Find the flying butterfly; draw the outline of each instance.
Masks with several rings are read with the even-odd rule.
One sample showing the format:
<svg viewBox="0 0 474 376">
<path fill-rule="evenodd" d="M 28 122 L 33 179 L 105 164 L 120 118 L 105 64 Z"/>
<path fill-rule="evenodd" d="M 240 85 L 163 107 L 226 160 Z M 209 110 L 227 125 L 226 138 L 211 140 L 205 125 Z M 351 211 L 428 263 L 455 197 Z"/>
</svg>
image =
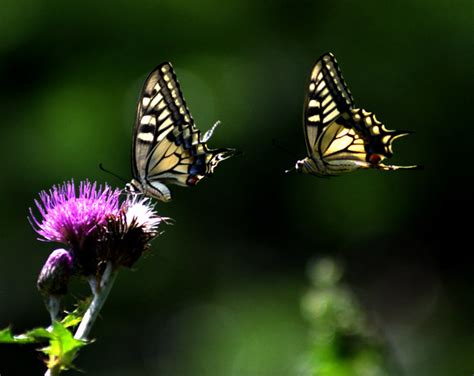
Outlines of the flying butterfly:
<svg viewBox="0 0 474 376">
<path fill-rule="evenodd" d="M 170 62 L 166 62 L 161 64 L 151 72 L 144 84 L 138 105 L 132 143 L 132 168 L 133 180 L 126 185 L 129 191 L 146 195 L 157 199 L 166 202 L 171 200 L 171 193 L 166 184 L 175 184 L 181 186 L 195 186 L 203 177 L 212 175 L 216 166 L 222 161 L 236 154 L 237 150 L 228 148 L 208 149 L 206 143 L 212 135 L 219 121 L 203 135 L 197 128 L 183 97 L 176 75 Z"/>
<path fill-rule="evenodd" d="M 392 146 L 393 140 L 411 133 L 404 131 L 388 130 L 371 112 L 355 107 L 353 98 L 342 76 L 341 71 L 333 54 L 327 52 L 318 59 L 312 71 L 309 86 L 309 91 L 304 104 L 304 131 L 308 157 L 297 161 L 295 167 L 296 171 L 319 176 L 331 176 L 362 169 L 372 168 L 382 170 L 414 169 L 419 166 L 402 166 L 382 164 L 383 159 L 393 156 Z"/>
</svg>

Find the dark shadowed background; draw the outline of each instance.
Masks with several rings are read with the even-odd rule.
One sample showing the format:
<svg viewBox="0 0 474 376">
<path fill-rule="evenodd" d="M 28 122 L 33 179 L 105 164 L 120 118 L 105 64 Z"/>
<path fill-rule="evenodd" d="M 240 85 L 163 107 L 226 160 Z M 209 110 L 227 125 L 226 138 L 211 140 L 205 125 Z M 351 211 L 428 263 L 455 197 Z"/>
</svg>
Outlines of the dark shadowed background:
<svg viewBox="0 0 474 376">
<path fill-rule="evenodd" d="M 35 286 L 37 275 L 54 244 L 40 243 L 25 217 L 39 191 L 74 177 L 76 182 L 86 178 L 122 187 L 123 183 L 99 170 L 99 163 L 130 179 L 130 142 L 138 94 L 148 73 L 162 61 L 172 61 L 188 105 L 199 128 L 206 131 L 217 119 L 223 123 L 208 144 L 212 147 L 238 147 L 244 154 L 219 165 L 214 176 L 192 189 L 171 187 L 175 198 L 170 204 L 157 204 L 158 213 L 176 220 L 154 244 L 152 254 L 138 263 L 133 271 L 123 270 L 92 333 L 97 340 L 80 354 L 77 366 L 91 375 L 252 376 L 296 374 L 293 365 L 307 349 L 307 325 L 300 312 L 300 300 L 309 283 L 306 271 L 309 260 L 323 256 L 334 257 L 345 265 L 345 280 L 384 335 L 403 375 L 471 375 L 474 371 L 474 308 L 472 239 L 472 215 L 468 207 L 472 200 L 472 106 L 474 29 L 473 4 L 471 0 L 371 1 L 162 1 L 68 2 L 59 1 L 0 0 L 0 156 L 2 163 L 0 194 L 0 328 L 12 324 L 16 332 L 47 324 L 48 316 Z M 357 105 L 375 113 L 391 129 L 409 129 L 415 134 L 396 142 L 393 163 L 424 165 L 425 170 L 393 172 L 363 171 L 337 178 L 323 179 L 282 172 L 305 155 L 301 116 L 305 88 L 313 63 L 326 50 L 335 53 Z M 33 347 L 0 346 L 0 372 L 2 376 L 43 374 L 44 370 Z M 71 290 L 77 297 L 86 294 L 85 285 L 75 282 Z M 273 139 L 291 151 L 290 155 L 272 145 Z"/>
</svg>

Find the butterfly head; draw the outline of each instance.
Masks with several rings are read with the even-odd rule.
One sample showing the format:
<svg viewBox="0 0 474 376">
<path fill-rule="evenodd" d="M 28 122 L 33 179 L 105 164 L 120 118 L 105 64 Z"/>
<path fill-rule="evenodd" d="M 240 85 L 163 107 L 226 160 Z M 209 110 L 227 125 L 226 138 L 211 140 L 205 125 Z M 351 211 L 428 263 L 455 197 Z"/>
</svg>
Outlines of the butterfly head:
<svg viewBox="0 0 474 376">
<path fill-rule="evenodd" d="M 315 172 L 316 168 L 312 159 L 308 158 L 303 158 L 305 159 L 299 160 L 297 161 L 294 169 L 299 173 L 310 173 Z"/>
<path fill-rule="evenodd" d="M 299 173 L 301 173 L 303 171 L 305 163 L 305 160 L 298 160 L 295 165 L 295 168 L 294 169 Z"/>
<path fill-rule="evenodd" d="M 135 179 L 132 179 L 132 181 L 126 184 L 125 189 L 127 193 L 132 194 L 139 194 L 143 192 L 143 188 L 141 183 Z"/>
</svg>

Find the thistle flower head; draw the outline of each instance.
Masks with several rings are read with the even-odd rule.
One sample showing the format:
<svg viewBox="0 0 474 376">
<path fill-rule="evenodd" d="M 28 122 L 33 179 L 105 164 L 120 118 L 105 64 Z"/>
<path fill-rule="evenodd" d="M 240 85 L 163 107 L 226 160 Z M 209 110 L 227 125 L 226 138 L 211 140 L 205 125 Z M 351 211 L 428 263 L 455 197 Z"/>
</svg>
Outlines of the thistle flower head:
<svg viewBox="0 0 474 376">
<path fill-rule="evenodd" d="M 119 265 L 131 267 L 146 250 L 148 250 L 150 241 L 159 234 L 158 228 L 159 224 L 167 219 L 159 216 L 154 209 L 155 208 L 149 199 L 132 194 L 122 203 L 119 215 L 114 215 L 109 217 L 105 226 L 100 247 L 98 249 L 99 259 L 105 261 L 112 260 L 115 265 Z"/>
<path fill-rule="evenodd" d="M 124 266 L 131 267 L 144 251 L 148 249 L 150 240 L 159 235 L 158 226 L 164 219 L 157 214 L 150 200 L 134 194 L 129 194 L 123 203 L 119 203 L 120 190 L 111 188 L 107 185 L 102 186 L 86 181 L 80 183 L 78 193 L 72 180 L 59 186 L 54 186 L 48 192 L 44 191 L 39 194 L 40 199 L 34 201 L 41 216 L 36 217 L 31 209 L 29 219 L 35 231 L 40 235 L 39 240 L 60 242 L 68 245 L 68 250 L 72 256 L 74 273 L 79 275 L 88 276 L 101 274 L 101 266 L 110 261 L 115 267 Z"/>
<path fill-rule="evenodd" d="M 158 216 L 149 198 L 143 197 L 136 195 L 130 195 L 122 205 L 122 209 L 125 214 L 125 219 L 128 227 L 141 227 L 143 232 L 150 234 L 150 235 L 156 233 L 159 225 L 163 221 L 168 218 Z"/>
<path fill-rule="evenodd" d="M 43 191 L 39 193 L 40 200 L 34 200 L 40 214 L 40 219 L 36 218 L 31 209 L 29 219 L 34 229 L 40 236 L 39 240 L 60 242 L 75 247 L 80 247 L 99 225 L 104 224 L 110 215 L 117 215 L 119 211 L 119 189 L 114 190 L 107 185 L 103 186 L 87 181 L 80 183 L 78 194 L 76 191 L 73 179 L 59 186 L 55 186 L 47 192 Z"/>
</svg>

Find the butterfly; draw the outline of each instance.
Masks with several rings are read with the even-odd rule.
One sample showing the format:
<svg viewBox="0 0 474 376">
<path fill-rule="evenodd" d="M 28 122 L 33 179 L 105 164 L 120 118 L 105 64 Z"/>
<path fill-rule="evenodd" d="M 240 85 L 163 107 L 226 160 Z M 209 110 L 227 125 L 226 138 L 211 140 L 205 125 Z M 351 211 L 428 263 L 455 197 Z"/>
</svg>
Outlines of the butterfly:
<svg viewBox="0 0 474 376">
<path fill-rule="evenodd" d="M 174 70 L 170 62 L 166 62 L 161 64 L 150 73 L 144 84 L 139 100 L 134 128 L 132 144 L 132 169 L 133 179 L 127 186 L 128 191 L 143 194 L 157 199 L 166 202 L 171 200 L 171 193 L 166 184 L 175 184 L 181 186 L 195 186 L 203 177 L 212 175 L 216 166 L 224 160 L 238 153 L 235 149 L 225 148 L 209 149 L 206 143 L 212 135 L 219 122 L 202 135 L 196 126 L 184 99 Z"/>
<path fill-rule="evenodd" d="M 304 103 L 304 131 L 308 157 L 297 161 L 295 167 L 296 171 L 319 176 L 325 176 L 338 175 L 360 169 L 372 168 L 382 170 L 414 169 L 419 166 L 399 166 L 382 164 L 383 159 L 393 156 L 392 144 L 394 140 L 411 132 L 404 131 L 388 130 L 383 123 L 377 120 L 374 114 L 363 109 L 355 108 L 353 98 L 342 76 L 341 71 L 333 54 L 327 52 L 318 59 L 312 71 L 309 86 L 309 91 Z"/>
</svg>

